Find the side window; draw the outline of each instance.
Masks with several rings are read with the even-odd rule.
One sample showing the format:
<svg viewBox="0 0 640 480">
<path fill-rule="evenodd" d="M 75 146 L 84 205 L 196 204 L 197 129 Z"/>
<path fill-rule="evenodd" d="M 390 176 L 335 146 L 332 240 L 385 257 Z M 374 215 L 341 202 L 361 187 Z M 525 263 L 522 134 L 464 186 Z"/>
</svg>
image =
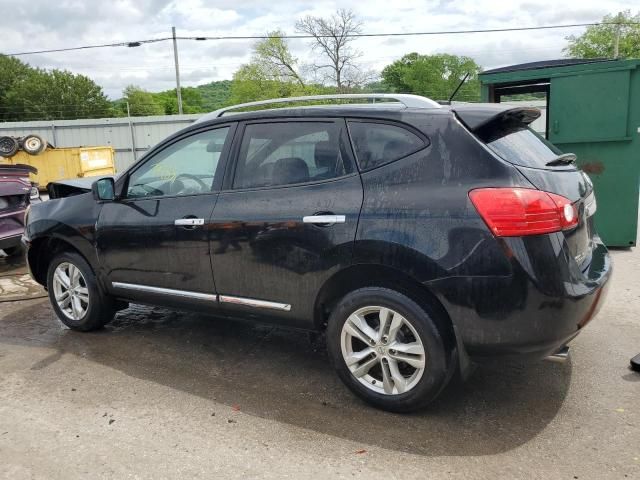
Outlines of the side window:
<svg viewBox="0 0 640 480">
<path fill-rule="evenodd" d="M 222 150 L 229 131 L 229 126 L 199 133 L 181 140 L 173 144 L 156 154 L 130 175 L 127 193 L 127 198 L 140 198 L 153 196 L 180 195 L 190 195 L 210 192 L 212 188 L 214 177 Z"/>
<path fill-rule="evenodd" d="M 348 125 L 357 159 L 361 170 L 368 170 L 404 157 L 417 151 L 426 146 L 424 141 L 414 133 L 402 127 L 381 123 L 350 121 Z"/>
<path fill-rule="evenodd" d="M 348 173 L 344 160 L 346 156 L 346 140 L 343 128 L 333 122 L 276 122 L 248 124 L 245 128 L 238 158 L 233 188 L 247 188 L 284 185 L 318 181 L 338 177 Z"/>
</svg>

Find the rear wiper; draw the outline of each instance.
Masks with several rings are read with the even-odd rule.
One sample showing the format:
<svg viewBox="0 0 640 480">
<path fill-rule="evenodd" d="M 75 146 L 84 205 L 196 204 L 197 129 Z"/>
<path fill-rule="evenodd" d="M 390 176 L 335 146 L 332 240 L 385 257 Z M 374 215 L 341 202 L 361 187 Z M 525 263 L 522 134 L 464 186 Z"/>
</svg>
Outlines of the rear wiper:
<svg viewBox="0 0 640 480">
<path fill-rule="evenodd" d="M 547 166 L 555 166 L 566 165 L 571 164 L 575 162 L 577 158 L 575 154 L 571 153 L 567 153 L 561 155 L 550 161 L 545 164 Z"/>
</svg>

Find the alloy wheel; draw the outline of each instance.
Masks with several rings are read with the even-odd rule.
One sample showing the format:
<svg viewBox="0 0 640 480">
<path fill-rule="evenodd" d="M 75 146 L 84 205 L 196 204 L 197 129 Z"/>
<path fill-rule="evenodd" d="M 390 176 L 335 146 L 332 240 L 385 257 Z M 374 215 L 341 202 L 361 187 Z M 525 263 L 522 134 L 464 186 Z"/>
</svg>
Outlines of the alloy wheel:
<svg viewBox="0 0 640 480">
<path fill-rule="evenodd" d="M 380 394 L 396 395 L 408 392 L 418 384 L 425 370 L 426 354 L 422 341 L 410 321 L 394 310 L 379 306 L 368 306 L 357 310 L 349 316 L 342 327 L 341 336 L 341 347 L 343 358 L 352 375 L 362 384 L 369 389 Z"/>
<path fill-rule="evenodd" d="M 53 277 L 53 289 L 56 302 L 59 308 L 65 316 L 72 320 L 77 321 L 82 319 L 86 314 L 89 307 L 89 291 L 84 277 L 78 267 L 68 262 L 62 262 L 56 267 Z"/>
</svg>

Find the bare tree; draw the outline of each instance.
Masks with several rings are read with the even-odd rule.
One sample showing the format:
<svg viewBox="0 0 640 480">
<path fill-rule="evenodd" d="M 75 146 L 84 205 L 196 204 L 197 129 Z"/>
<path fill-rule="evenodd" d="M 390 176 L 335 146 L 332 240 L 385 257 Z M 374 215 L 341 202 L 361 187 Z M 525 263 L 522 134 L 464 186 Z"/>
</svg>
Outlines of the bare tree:
<svg viewBox="0 0 640 480">
<path fill-rule="evenodd" d="M 269 72 L 275 79 L 282 81 L 296 81 L 301 87 L 305 86 L 303 79 L 296 69 L 297 67 L 297 60 L 291 53 L 287 44 L 283 38 L 283 33 L 278 30 L 268 33 L 268 38 L 257 43 L 254 47 L 254 62 L 259 63 L 265 72 Z"/>
<path fill-rule="evenodd" d="M 360 57 L 361 53 L 352 48 L 353 34 L 362 33 L 362 23 L 358 21 L 351 10 L 340 9 L 334 14 L 327 18 L 310 16 L 305 17 L 296 22 L 296 31 L 313 37 L 313 49 L 320 52 L 326 59 L 326 63 L 315 64 L 316 70 L 327 72 L 326 77 L 336 84 L 338 90 L 343 90 L 352 86 L 359 75 L 360 70 L 355 63 L 356 59 Z"/>
</svg>

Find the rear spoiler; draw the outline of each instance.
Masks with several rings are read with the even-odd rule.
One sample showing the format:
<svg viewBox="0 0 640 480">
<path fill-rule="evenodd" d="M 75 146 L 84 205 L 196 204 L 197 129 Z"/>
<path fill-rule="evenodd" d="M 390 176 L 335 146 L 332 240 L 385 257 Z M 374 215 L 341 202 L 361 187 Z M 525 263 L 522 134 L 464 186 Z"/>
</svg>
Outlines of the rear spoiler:
<svg viewBox="0 0 640 480">
<path fill-rule="evenodd" d="M 497 104 L 465 104 L 453 107 L 452 109 L 465 126 L 474 132 L 491 123 L 515 120 L 523 123 L 528 124 L 540 117 L 541 113 L 539 109 L 534 107 L 515 107 L 511 105 Z"/>
</svg>

